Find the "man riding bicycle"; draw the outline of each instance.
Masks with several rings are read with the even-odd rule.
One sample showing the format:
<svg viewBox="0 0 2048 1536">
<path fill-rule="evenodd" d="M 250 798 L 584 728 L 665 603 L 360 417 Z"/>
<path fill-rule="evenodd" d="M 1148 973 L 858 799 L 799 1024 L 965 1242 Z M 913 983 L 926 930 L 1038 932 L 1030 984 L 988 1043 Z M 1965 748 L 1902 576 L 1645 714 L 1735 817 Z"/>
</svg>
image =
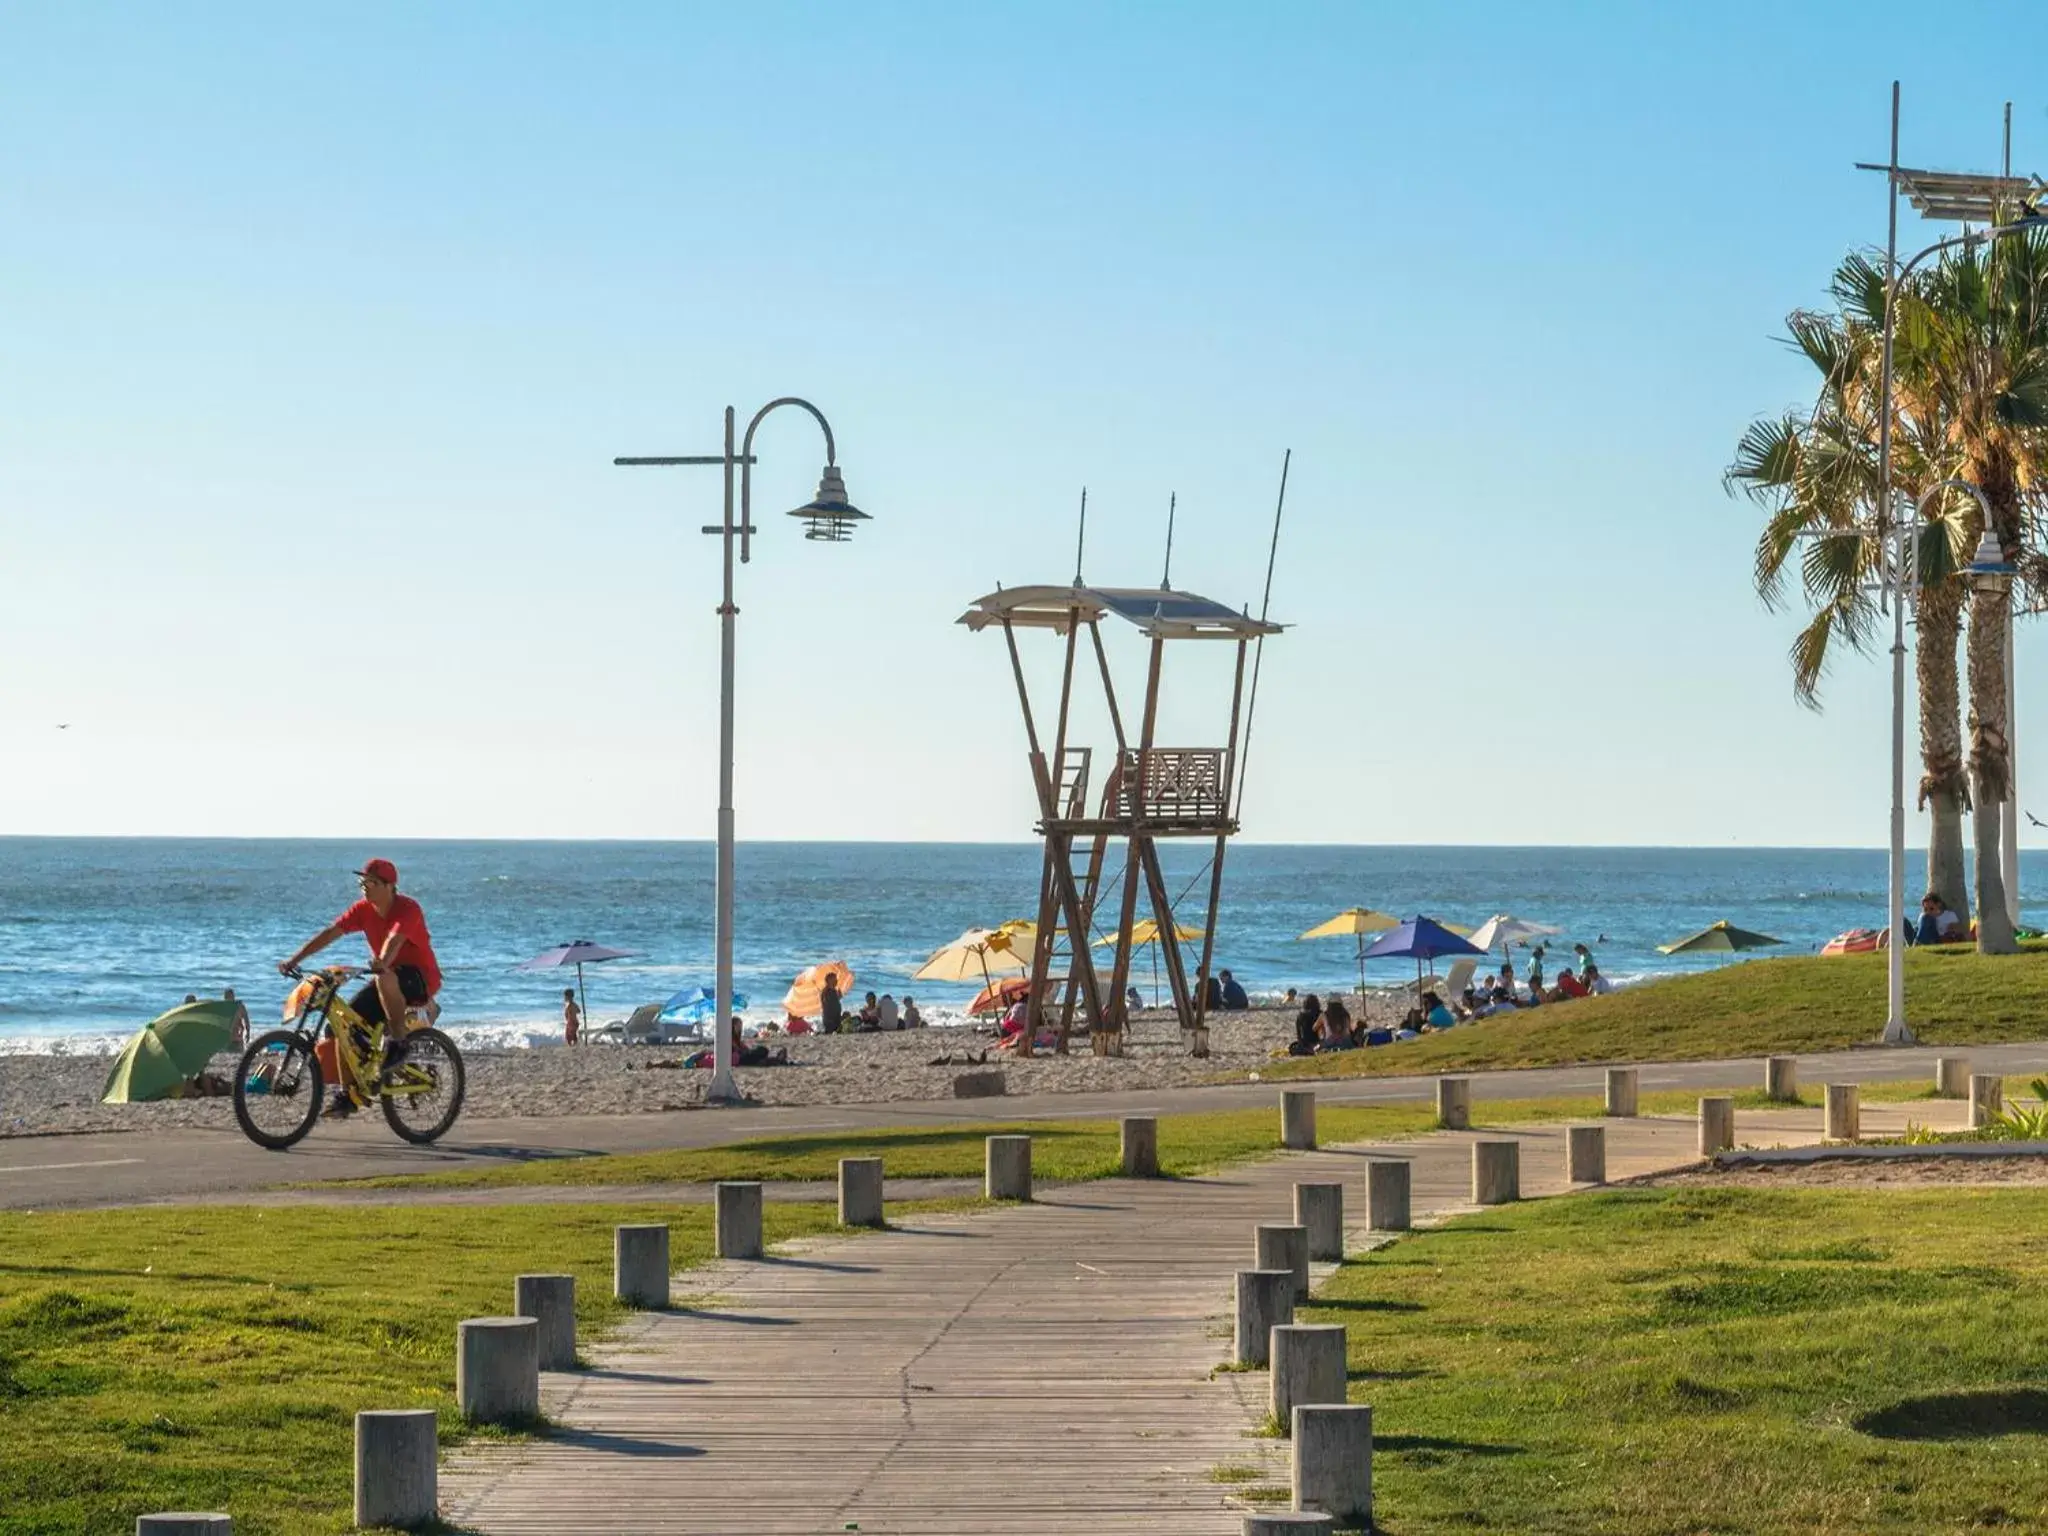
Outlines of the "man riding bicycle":
<svg viewBox="0 0 2048 1536">
<path fill-rule="evenodd" d="M 350 1007 L 369 1025 L 389 1021 L 385 1069 L 387 1073 L 403 1059 L 406 1005 L 431 1007 L 442 981 L 424 914 L 418 902 L 397 892 L 397 869 L 388 859 L 373 858 L 356 875 L 363 896 L 278 968 L 286 973 L 348 933 L 363 933 L 371 952 L 371 982 L 351 1000 Z M 353 1109 L 345 1094 L 338 1094 L 332 1111 L 343 1115 Z"/>
</svg>

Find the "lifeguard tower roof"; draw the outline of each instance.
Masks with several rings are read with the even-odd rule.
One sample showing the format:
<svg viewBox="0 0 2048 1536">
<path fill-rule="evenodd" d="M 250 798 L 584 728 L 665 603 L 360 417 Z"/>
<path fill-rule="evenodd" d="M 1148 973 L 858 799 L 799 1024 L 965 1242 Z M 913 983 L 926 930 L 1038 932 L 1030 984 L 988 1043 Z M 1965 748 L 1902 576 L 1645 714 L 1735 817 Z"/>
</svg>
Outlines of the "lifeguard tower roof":
<svg viewBox="0 0 2048 1536">
<path fill-rule="evenodd" d="M 1081 622 L 1091 623 L 1113 614 L 1126 620 L 1151 639 L 1229 639 L 1242 641 L 1280 633 L 1284 626 L 1254 618 L 1221 602 L 1189 592 L 1162 588 L 1106 588 L 1077 585 L 1031 585 L 1000 590 L 976 600 L 958 622 L 978 631 L 992 624 L 1048 628 L 1063 635 L 1077 614 Z"/>
</svg>

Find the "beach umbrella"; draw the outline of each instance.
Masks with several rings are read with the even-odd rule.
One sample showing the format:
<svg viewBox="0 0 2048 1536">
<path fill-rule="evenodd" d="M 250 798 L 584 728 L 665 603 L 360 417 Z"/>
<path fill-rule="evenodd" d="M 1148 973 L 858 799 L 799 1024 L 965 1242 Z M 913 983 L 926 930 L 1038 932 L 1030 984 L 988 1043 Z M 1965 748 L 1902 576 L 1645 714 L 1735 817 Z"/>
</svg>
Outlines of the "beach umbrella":
<svg viewBox="0 0 2048 1536">
<path fill-rule="evenodd" d="M 1728 921 L 1722 920 L 1694 934 L 1669 944 L 1658 946 L 1660 953 L 1668 954 L 1711 952 L 1729 952 L 1781 945 L 1782 940 L 1732 926 Z"/>
<path fill-rule="evenodd" d="M 1299 936 L 1303 940 L 1345 935 L 1356 936 L 1359 988 L 1362 996 L 1365 983 L 1364 965 L 1366 948 L 1365 935 L 1389 930 L 1398 926 L 1399 918 L 1368 908 L 1356 907 L 1340 913 Z"/>
<path fill-rule="evenodd" d="M 1413 957 L 1417 964 L 1417 980 L 1421 979 L 1424 963 L 1440 956 L 1483 956 L 1486 952 L 1434 920 L 1418 915 L 1404 921 L 1384 934 L 1365 951 L 1365 958 Z"/>
<path fill-rule="evenodd" d="M 855 973 L 842 959 L 815 964 L 799 973 L 782 1001 L 786 1017 L 809 1017 L 819 1012 L 824 981 L 828 975 L 835 977 L 842 997 L 849 992 L 855 979 Z"/>
<path fill-rule="evenodd" d="M 584 992 L 583 965 L 633 956 L 634 952 L 614 950 L 583 939 L 557 946 L 518 965 L 515 969 L 524 972 L 533 972 L 573 965 L 575 969 L 579 1010 L 584 1017 L 588 1017 L 587 1002 Z"/>
<path fill-rule="evenodd" d="M 102 1103 L 144 1102 L 164 1098 L 201 1072 L 214 1055 L 232 1048 L 237 1003 L 226 1000 L 206 1000 L 176 1007 L 145 1024 L 117 1056 L 103 1088 Z"/>
<path fill-rule="evenodd" d="M 1155 918 L 1148 918 L 1134 924 L 1131 931 L 1131 943 L 1135 947 L 1159 944 L 1161 931 Z M 1176 924 L 1173 930 L 1174 938 L 1180 942 L 1188 942 L 1204 937 L 1205 930 L 1197 930 Z M 1154 989 L 1154 1007 L 1159 1003 L 1158 953 L 1155 947 L 1152 957 Z M 1096 947 L 1115 947 L 1118 939 L 1113 935 L 1096 940 Z"/>
<path fill-rule="evenodd" d="M 1473 944 L 1486 951 L 1499 947 L 1505 956 L 1510 945 L 1517 943 L 1526 945 L 1529 939 L 1557 935 L 1561 930 L 1556 927 L 1523 919 L 1507 914 L 1496 914 L 1467 935 Z"/>
<path fill-rule="evenodd" d="M 1020 999 L 1027 998 L 1030 993 L 1030 979 L 1024 975 L 992 983 L 976 996 L 967 1011 L 971 1017 L 993 1011 L 1003 1011 Z"/>
<path fill-rule="evenodd" d="M 701 1024 L 714 1018 L 716 1010 L 716 995 L 713 989 L 700 986 L 679 991 L 665 1002 L 657 1015 L 658 1022 L 669 1024 L 680 1023 Z M 730 1000 L 733 1009 L 744 1009 L 747 1005 L 747 997 L 736 993 Z"/>
<path fill-rule="evenodd" d="M 1007 924 L 997 929 L 970 929 L 934 953 L 913 975 L 912 979 L 922 981 L 967 982 L 979 979 L 986 988 L 998 976 L 1025 975 L 1030 969 L 1031 940 Z"/>
</svg>

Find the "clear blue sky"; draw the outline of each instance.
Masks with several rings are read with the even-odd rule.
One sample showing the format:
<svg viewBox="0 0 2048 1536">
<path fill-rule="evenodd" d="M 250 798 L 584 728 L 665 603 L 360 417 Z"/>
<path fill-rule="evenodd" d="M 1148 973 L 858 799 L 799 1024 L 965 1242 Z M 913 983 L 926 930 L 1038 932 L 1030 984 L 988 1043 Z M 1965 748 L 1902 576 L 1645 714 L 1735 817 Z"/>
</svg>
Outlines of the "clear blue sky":
<svg viewBox="0 0 2048 1536">
<path fill-rule="evenodd" d="M 741 572 L 741 835 L 1005 839 L 1029 835 L 1029 779 L 1000 641 L 951 622 L 994 584 L 1065 579 L 1080 486 L 1091 487 L 1091 580 L 1155 582 L 1168 492 L 1181 496 L 1176 582 L 1256 606 L 1282 449 L 1296 454 L 1273 607 L 1294 628 L 1268 650 L 1246 810 L 1247 835 L 1286 841 L 1869 844 L 1885 835 L 1887 675 L 1881 661 L 1844 660 L 1816 717 L 1792 703 L 1782 654 L 1799 618 L 1762 612 L 1747 585 L 1756 516 L 1718 477 L 1746 420 L 1807 397 L 1807 377 L 1772 339 L 1848 248 L 1884 237 L 1883 184 L 1851 163 L 1884 157 L 1889 81 L 1904 76 L 1908 161 L 1989 169 L 2010 97 L 2017 167 L 2048 170 L 2041 7 L 1950 6 L 1900 5 L 373 5 L 0 6 L 0 832 L 698 837 L 713 831 L 717 669 L 716 472 L 614 470 L 613 454 L 712 451 L 723 409 L 799 392 L 832 417 L 852 494 L 877 519 L 848 547 L 806 545 L 779 511 L 810 497 L 822 445 L 794 415 L 763 429 L 755 564 Z M 1161 740 L 1198 745 L 1221 734 L 1227 692 L 1213 653 L 1181 663 Z M 2048 789 L 2048 735 L 2026 731 L 2048 689 L 2048 640 L 2021 638 L 2022 790 Z"/>
</svg>

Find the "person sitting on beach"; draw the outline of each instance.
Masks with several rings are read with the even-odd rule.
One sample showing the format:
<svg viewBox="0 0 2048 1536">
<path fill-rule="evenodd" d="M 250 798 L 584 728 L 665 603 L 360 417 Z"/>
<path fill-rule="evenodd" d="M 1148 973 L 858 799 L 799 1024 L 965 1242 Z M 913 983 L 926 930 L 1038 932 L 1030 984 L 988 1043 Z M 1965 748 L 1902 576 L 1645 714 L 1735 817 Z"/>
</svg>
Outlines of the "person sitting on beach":
<svg viewBox="0 0 2048 1536">
<path fill-rule="evenodd" d="M 1929 892 L 1922 898 L 1920 922 L 1912 937 L 1914 944 L 1936 944 L 1954 942 L 1962 937 L 1962 923 L 1959 915 L 1947 906 L 1944 900 L 1938 893 Z"/>
<path fill-rule="evenodd" d="M 1419 1003 L 1425 1024 L 1432 1030 L 1449 1029 L 1457 1023 L 1456 1016 L 1443 1002 L 1435 991 L 1424 992 Z"/>
<path fill-rule="evenodd" d="M 1297 1002 L 1297 989 L 1290 987 L 1285 992 L 1282 1002 L 1283 1007 L 1294 1007 Z"/>
<path fill-rule="evenodd" d="M 1141 994 L 1135 985 L 1127 986 L 1126 999 L 1127 1012 L 1135 1012 L 1141 1010 L 1145 1005 Z"/>
<path fill-rule="evenodd" d="M 873 1032 L 879 1028 L 879 1005 L 876 993 L 869 991 L 865 995 L 863 1004 L 856 1017 L 855 1029 L 859 1032 Z"/>
<path fill-rule="evenodd" d="M 998 1028 L 1001 1035 L 1007 1038 L 1022 1035 L 1028 1025 L 1028 1003 L 1026 998 L 1020 996 L 1002 1015 Z"/>
<path fill-rule="evenodd" d="M 768 1047 L 758 1042 L 751 1046 L 743 1046 L 742 1041 L 742 1022 L 740 1016 L 734 1014 L 730 1019 L 731 1058 L 735 1066 L 757 1066 L 787 1063 L 787 1049 L 777 1048 L 772 1054 Z"/>
<path fill-rule="evenodd" d="M 1348 1050 L 1358 1045 L 1358 1032 L 1341 997 L 1333 996 L 1324 1006 L 1322 1028 L 1323 1050 Z"/>
<path fill-rule="evenodd" d="M 1484 1017 L 1490 1009 L 1490 1004 L 1474 987 L 1467 985 L 1453 1010 L 1466 1019 L 1474 1020 Z"/>
<path fill-rule="evenodd" d="M 1220 979 L 1222 999 L 1220 1007 L 1224 1011 L 1247 1011 L 1250 1005 L 1247 993 L 1243 987 L 1234 977 L 1230 970 L 1226 968 L 1220 972 Z"/>
<path fill-rule="evenodd" d="M 823 1034 L 837 1034 L 843 1030 L 843 1004 L 836 974 L 828 973 L 823 982 L 820 997 L 820 1016 L 819 1031 Z"/>
<path fill-rule="evenodd" d="M 1302 999 L 1295 1023 L 1295 1039 L 1288 1049 L 1289 1055 L 1304 1056 L 1314 1054 L 1318 1043 L 1318 1026 L 1323 1012 L 1320 1000 L 1314 993 Z"/>
<path fill-rule="evenodd" d="M 1207 979 L 1204 989 L 1204 1011 L 1210 1013 L 1222 1011 L 1223 1006 L 1223 995 L 1221 979 L 1218 975 L 1211 974 Z"/>
<path fill-rule="evenodd" d="M 1560 971 L 1552 1000 L 1559 1001 L 1582 998 L 1588 995 L 1587 988 L 1568 966 Z"/>
<path fill-rule="evenodd" d="M 884 1032 L 894 1032 L 901 1027 L 898 1005 L 891 994 L 883 994 L 878 1003 L 877 1018 L 877 1028 Z"/>
<path fill-rule="evenodd" d="M 807 1018 L 794 1014 L 788 1014 L 784 1022 L 784 1032 L 790 1036 L 807 1035 L 813 1033 L 813 1027 Z"/>
<path fill-rule="evenodd" d="M 397 869 L 388 859 L 372 858 L 356 873 L 362 897 L 278 967 L 285 974 L 347 933 L 362 933 L 371 951 L 370 982 L 350 1000 L 350 1007 L 370 1026 L 390 1021 L 384 1066 L 386 1074 L 403 1062 L 404 1055 L 407 1006 L 424 1006 L 431 1017 L 439 1012 L 434 1000 L 442 981 L 423 910 L 416 901 L 397 892 Z M 339 1087 L 328 1111 L 335 1118 L 352 1113 L 356 1105 Z"/>
<path fill-rule="evenodd" d="M 925 1027 L 925 1022 L 912 997 L 907 994 L 903 1002 L 900 1025 L 904 1029 L 916 1029 Z"/>
<path fill-rule="evenodd" d="M 563 1020 L 566 1046 L 573 1047 L 577 1045 L 581 1022 L 581 1014 L 577 1004 L 573 988 L 565 988 L 563 995 Z"/>
<path fill-rule="evenodd" d="M 1588 958 L 1582 969 L 1581 978 L 1589 994 L 1594 995 L 1605 995 L 1613 991 L 1613 984 L 1599 972 L 1597 965 Z"/>
</svg>

